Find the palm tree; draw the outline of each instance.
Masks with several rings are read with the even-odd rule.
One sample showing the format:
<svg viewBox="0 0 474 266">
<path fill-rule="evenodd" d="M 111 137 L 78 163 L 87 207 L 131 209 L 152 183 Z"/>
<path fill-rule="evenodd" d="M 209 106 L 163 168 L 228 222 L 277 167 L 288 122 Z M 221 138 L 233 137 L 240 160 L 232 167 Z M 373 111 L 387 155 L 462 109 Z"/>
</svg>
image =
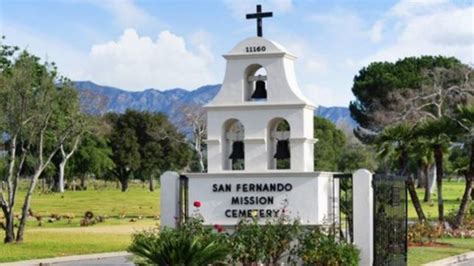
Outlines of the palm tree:
<svg viewBox="0 0 474 266">
<path fill-rule="evenodd" d="M 407 174 L 410 147 L 413 145 L 414 135 L 413 127 L 406 124 L 400 124 L 395 126 L 385 128 L 377 137 L 375 141 L 378 152 L 378 154 L 381 158 L 394 157 L 398 163 L 399 173 L 402 176 Z M 422 222 L 427 221 L 425 216 L 416 191 L 413 179 L 410 175 L 407 175 L 407 179 L 406 183 L 412 202 L 417 214 L 419 221 Z"/>
<path fill-rule="evenodd" d="M 442 185 L 443 185 L 444 169 L 443 157 L 449 146 L 450 142 L 450 132 L 453 128 L 453 124 L 452 121 L 444 117 L 436 120 L 425 121 L 419 124 L 415 131 L 415 136 L 427 140 L 432 150 L 435 161 L 436 171 L 437 196 L 438 208 L 438 221 L 443 225 L 445 220 L 444 213 L 444 205 Z"/>
<path fill-rule="evenodd" d="M 474 105 L 472 104 L 467 106 L 461 107 L 458 110 L 454 119 L 459 129 L 463 132 L 464 138 L 466 142 L 470 147 L 470 151 L 469 166 L 467 170 L 464 175 L 466 180 L 465 185 L 465 189 L 463 195 L 453 226 L 454 228 L 458 228 L 462 225 L 469 202 L 470 197 L 474 199 L 473 190 L 472 186 L 474 177 Z"/>
<path fill-rule="evenodd" d="M 425 190 L 423 202 L 431 202 L 431 189 L 433 180 L 430 177 L 429 169 L 433 166 L 434 160 L 431 147 L 430 148 L 429 142 L 419 137 L 416 142 L 414 142 L 410 152 L 410 159 L 415 162 L 416 166 L 419 170 L 420 174 L 420 179 L 422 174 L 424 177 L 424 181 L 421 187 Z"/>
</svg>

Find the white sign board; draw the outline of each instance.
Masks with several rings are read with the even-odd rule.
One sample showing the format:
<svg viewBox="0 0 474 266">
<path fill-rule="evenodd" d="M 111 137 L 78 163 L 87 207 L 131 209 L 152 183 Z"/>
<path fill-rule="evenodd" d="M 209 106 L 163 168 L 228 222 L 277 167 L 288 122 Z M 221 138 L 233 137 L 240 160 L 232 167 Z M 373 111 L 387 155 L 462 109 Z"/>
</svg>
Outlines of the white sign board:
<svg viewBox="0 0 474 266">
<path fill-rule="evenodd" d="M 290 173 L 285 176 L 278 173 L 273 176 L 269 174 L 245 174 L 229 176 L 225 174 L 194 174 L 188 175 L 189 179 L 189 195 L 188 207 L 191 215 L 198 213 L 203 216 L 205 224 L 235 225 L 240 219 L 256 216 L 262 224 L 268 219 L 276 218 L 282 215 L 287 215 L 292 219 L 300 219 L 301 224 L 320 224 L 324 218 L 328 218 L 330 199 L 332 190 L 330 186 L 330 177 L 314 173 L 310 177 L 307 172 L 302 176 Z M 199 202 L 200 207 L 195 207 L 194 202 Z"/>
</svg>

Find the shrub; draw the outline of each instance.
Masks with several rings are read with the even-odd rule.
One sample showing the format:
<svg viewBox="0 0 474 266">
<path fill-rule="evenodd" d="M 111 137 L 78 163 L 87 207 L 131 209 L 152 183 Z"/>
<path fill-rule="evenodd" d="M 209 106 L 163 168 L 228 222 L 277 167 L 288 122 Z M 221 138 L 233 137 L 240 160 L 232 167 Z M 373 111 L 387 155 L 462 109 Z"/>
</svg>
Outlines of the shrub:
<svg viewBox="0 0 474 266">
<path fill-rule="evenodd" d="M 209 228 L 202 227 L 202 221 L 191 217 L 189 222 L 184 223 L 181 228 L 177 229 L 166 228 L 160 231 L 157 229 L 136 233 L 133 237 L 132 245 L 127 249 L 140 258 L 138 263 L 144 265 L 207 265 L 215 263 L 221 263 L 225 261 L 230 251 L 226 243 L 224 234 L 219 234 L 214 232 Z"/>
<path fill-rule="evenodd" d="M 236 227 L 234 233 L 230 236 L 229 240 L 232 247 L 232 259 L 236 262 L 241 262 L 247 264 L 258 262 L 262 262 L 266 264 L 276 264 L 280 262 L 284 253 L 291 249 L 291 244 L 295 241 L 300 230 L 300 225 L 298 221 L 290 221 L 287 216 L 283 215 L 273 220 L 268 220 L 264 225 L 258 224 L 258 218 L 245 219 L 241 220 Z"/>
<path fill-rule="evenodd" d="M 431 224 L 428 222 L 420 222 L 409 225 L 408 230 L 407 239 L 408 237 L 408 242 L 412 243 L 423 244 L 435 242 L 435 240 L 439 238 L 442 234 L 442 229 L 439 225 L 435 225 Z"/>
<path fill-rule="evenodd" d="M 301 260 L 306 265 L 344 266 L 358 265 L 360 258 L 360 251 L 353 245 L 342 241 L 338 241 L 332 233 L 324 231 L 323 227 L 317 226 L 318 227 L 309 228 L 302 233 L 299 237 L 299 245 L 294 248 L 291 253 L 294 261 L 295 260 L 295 256 Z"/>
</svg>

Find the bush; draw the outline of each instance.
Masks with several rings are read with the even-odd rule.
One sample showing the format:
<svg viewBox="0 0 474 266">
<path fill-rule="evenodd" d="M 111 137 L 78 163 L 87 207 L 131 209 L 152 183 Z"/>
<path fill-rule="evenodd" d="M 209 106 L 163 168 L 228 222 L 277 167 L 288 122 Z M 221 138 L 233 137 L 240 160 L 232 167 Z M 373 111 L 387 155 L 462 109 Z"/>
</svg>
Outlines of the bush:
<svg viewBox="0 0 474 266">
<path fill-rule="evenodd" d="M 420 222 L 413 224 L 409 225 L 408 230 L 407 238 L 409 243 L 423 244 L 435 242 L 442 234 L 442 229 L 439 225 L 435 225 L 431 224 L 428 222 Z"/>
<path fill-rule="evenodd" d="M 342 266 L 347 266 L 358 265 L 360 258 L 360 251 L 353 245 L 342 241 L 338 241 L 332 233 L 323 230 L 323 227 L 318 226 L 306 230 L 298 237 L 299 245 L 291 251 L 294 262 L 298 257 L 306 265 Z"/>
<path fill-rule="evenodd" d="M 300 225 L 298 221 L 290 221 L 287 216 L 283 215 L 274 220 L 268 220 L 264 225 L 258 224 L 258 219 L 254 218 L 241 220 L 236 227 L 235 231 L 229 238 L 229 242 L 232 247 L 232 258 L 234 262 L 239 262 L 246 264 L 261 262 L 267 264 L 274 265 L 281 262 L 283 254 L 291 249 L 291 244 L 295 241 L 300 230 Z"/>
<path fill-rule="evenodd" d="M 288 262 L 295 265 L 302 262 L 305 264 L 334 266 L 357 265 L 359 260 L 359 252 L 353 245 L 338 241 L 333 234 L 324 231 L 319 227 L 308 229 L 301 226 L 298 220 L 291 221 L 287 216 L 283 215 L 273 220 L 269 220 L 264 224 L 258 224 L 258 218 L 244 219 L 239 222 L 232 234 L 222 233 L 224 229 L 221 225 L 203 226 L 203 220 L 197 215 L 184 222 L 178 229 L 165 228 L 159 232 L 158 228 L 134 234 L 132 244 L 128 250 L 138 257 L 137 264 L 148 265 L 204 265 L 229 263 L 234 264 L 252 265 L 256 263 L 263 263 L 267 265 L 275 265 L 283 263 L 283 257 L 288 254 Z"/>
<path fill-rule="evenodd" d="M 192 218 L 179 229 L 172 229 L 166 228 L 160 231 L 156 229 L 141 232 L 134 235 L 132 243 L 128 250 L 139 258 L 137 263 L 141 265 L 206 265 L 225 262 L 230 250 L 225 239 L 225 235 L 212 232 L 212 229 L 203 227 L 201 220 Z"/>
</svg>

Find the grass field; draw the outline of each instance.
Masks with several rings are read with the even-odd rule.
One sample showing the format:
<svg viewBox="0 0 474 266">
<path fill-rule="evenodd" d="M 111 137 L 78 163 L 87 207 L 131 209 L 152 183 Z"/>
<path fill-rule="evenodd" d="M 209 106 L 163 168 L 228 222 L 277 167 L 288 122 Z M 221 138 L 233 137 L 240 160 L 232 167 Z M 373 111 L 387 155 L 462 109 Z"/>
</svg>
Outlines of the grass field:
<svg viewBox="0 0 474 266">
<path fill-rule="evenodd" d="M 413 247 L 409 248 L 408 257 L 408 264 L 413 266 L 422 264 L 452 256 L 464 253 L 474 250 L 474 239 L 455 239 L 445 238 L 440 240 L 437 242 L 447 243 L 453 245 L 448 247 Z"/>
<path fill-rule="evenodd" d="M 133 217 L 142 216 L 151 218 L 159 215 L 159 199 L 160 201 L 159 187 L 153 192 L 151 192 L 140 184 L 130 184 L 129 190 L 124 193 L 117 189 L 114 184 L 109 183 L 106 188 L 102 182 L 94 188 L 90 185 L 88 190 L 82 191 L 67 191 L 62 195 L 58 193 L 48 193 L 36 192 L 32 198 L 31 209 L 35 214 L 39 214 L 46 217 L 52 214 L 64 215 L 65 214 L 73 214 L 77 217 L 82 217 L 86 211 L 91 211 L 96 215 L 105 215 L 111 217 Z M 25 190 L 21 189 L 17 198 L 23 199 L 25 195 Z M 17 210 L 18 214 L 20 210 L 18 206 Z"/>
<path fill-rule="evenodd" d="M 4 245 L 0 246 L 0 263 L 5 262 L 42 258 L 105 252 L 120 251 L 126 250 L 131 242 L 131 234 L 135 231 L 154 226 L 157 222 L 150 219 L 146 219 L 132 223 L 124 220 L 120 221 L 114 221 L 114 225 L 109 225 L 107 220 L 104 224 L 88 227 L 84 227 L 64 228 L 55 228 L 41 227 L 41 228 L 30 226 L 26 233 L 25 242 L 20 244 Z"/>
<path fill-rule="evenodd" d="M 30 259 L 125 250 L 130 243 L 132 232 L 157 225 L 156 218 L 159 214 L 159 192 L 150 192 L 139 184 L 131 184 L 129 191 L 124 193 L 111 184 L 107 188 L 102 185 L 92 186 L 86 191 L 66 191 L 63 195 L 51 193 L 47 194 L 38 192 L 34 195 L 31 208 L 36 213 L 45 217 L 43 224 L 40 228 L 37 221 L 33 219 L 28 222 L 24 243 L 11 245 L 0 244 L 0 262 L 14 261 Z M 451 243 L 451 247 L 414 247 L 409 249 L 409 265 L 415 265 L 474 250 L 474 239 L 441 239 L 440 242 Z M 457 208 L 464 186 L 463 182 L 452 181 L 444 183 L 444 194 L 446 201 L 446 211 Z M 88 227 L 80 227 L 79 222 L 85 211 L 91 211 L 96 215 L 105 215 L 110 217 L 103 223 Z M 48 223 L 46 218 L 52 214 L 63 215 L 72 213 L 75 217 L 70 223 L 65 220 Z M 427 216 L 436 219 L 437 215 L 437 208 L 436 204 L 423 203 L 423 207 Z M 409 219 L 417 219 L 410 201 L 409 206 Z M 139 217 L 140 215 L 147 218 L 134 222 L 130 222 L 131 217 Z M 423 199 L 423 190 L 418 190 L 419 198 Z M 20 191 L 20 196 L 24 197 L 24 192 Z M 436 203 L 436 194 L 432 199 Z M 0 235 L 3 240 L 3 234 Z"/>
<path fill-rule="evenodd" d="M 445 214 L 448 214 L 450 211 L 458 209 L 460 202 L 460 198 L 462 197 L 464 189 L 464 182 L 452 180 L 453 181 L 445 181 L 443 184 L 443 194 L 445 206 Z M 428 219 L 437 219 L 438 214 L 437 197 L 436 193 L 432 195 L 432 203 L 423 202 L 424 194 L 424 189 L 417 189 L 417 193 L 419 198 L 422 203 L 423 210 Z M 410 200 L 409 204 L 408 215 L 409 219 L 417 220 L 416 213 Z"/>
<path fill-rule="evenodd" d="M 408 259 L 409 265 L 420 265 L 425 263 L 460 254 L 474 250 L 474 239 L 458 239 L 444 238 L 437 241 L 438 242 L 450 244 L 452 246 L 444 247 L 409 247 Z M 465 183 L 462 181 L 453 180 L 443 182 L 443 194 L 445 206 L 445 215 L 452 211 L 456 211 L 458 209 L 463 192 Z M 436 220 L 438 216 L 437 196 L 436 193 L 432 195 L 432 202 L 428 203 L 422 202 L 423 210 L 428 219 Z M 410 200 L 408 208 L 408 217 L 412 220 L 417 220 L 417 215 Z M 421 201 L 423 201 L 424 193 L 424 189 L 417 189 L 418 195 Z"/>
</svg>

